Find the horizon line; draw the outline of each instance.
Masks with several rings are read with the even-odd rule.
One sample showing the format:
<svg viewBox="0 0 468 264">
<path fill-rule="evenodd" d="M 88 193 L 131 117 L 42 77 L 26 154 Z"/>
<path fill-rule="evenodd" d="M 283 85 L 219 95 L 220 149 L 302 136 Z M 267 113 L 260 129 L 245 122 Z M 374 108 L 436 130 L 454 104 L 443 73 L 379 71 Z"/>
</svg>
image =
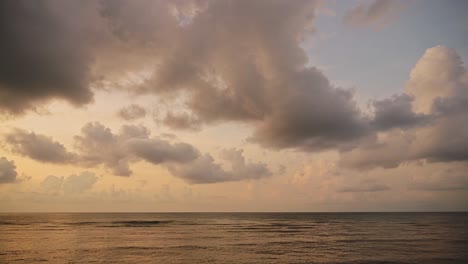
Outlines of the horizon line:
<svg viewBox="0 0 468 264">
<path fill-rule="evenodd" d="M 17 211 L 15 212 L 0 212 L 0 214 L 66 214 L 94 214 L 98 213 L 103 214 L 334 214 L 371 213 L 468 213 L 468 211 L 171 211 L 130 211 Z"/>
</svg>

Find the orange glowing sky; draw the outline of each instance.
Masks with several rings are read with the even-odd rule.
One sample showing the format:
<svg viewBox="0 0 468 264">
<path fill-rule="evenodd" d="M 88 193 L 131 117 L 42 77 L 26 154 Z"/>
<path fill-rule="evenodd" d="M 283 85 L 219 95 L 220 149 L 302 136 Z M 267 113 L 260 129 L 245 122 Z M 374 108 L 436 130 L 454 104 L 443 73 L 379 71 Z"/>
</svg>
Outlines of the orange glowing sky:
<svg viewBox="0 0 468 264">
<path fill-rule="evenodd" d="M 189 1 L 65 1 L 42 0 L 38 1 L 1 1 L 2 19 L 0 23 L 0 123 L 0 211 L 463 211 L 468 209 L 468 74 L 464 63 L 468 60 L 466 2 L 457 0 L 445 1 L 347 1 Z"/>
</svg>

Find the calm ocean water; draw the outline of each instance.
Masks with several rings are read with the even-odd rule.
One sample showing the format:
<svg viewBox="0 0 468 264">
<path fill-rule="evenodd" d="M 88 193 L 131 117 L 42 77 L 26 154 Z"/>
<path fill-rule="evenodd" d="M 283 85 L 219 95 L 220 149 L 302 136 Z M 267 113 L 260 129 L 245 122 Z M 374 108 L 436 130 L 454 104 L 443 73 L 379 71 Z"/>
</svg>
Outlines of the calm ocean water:
<svg viewBox="0 0 468 264">
<path fill-rule="evenodd" d="M 468 213 L 175 213 L 128 213 L 78 214 L 0 214 L 0 263 L 34 263 L 46 261 L 54 263 L 237 263 L 459 263 L 468 263 Z"/>
</svg>

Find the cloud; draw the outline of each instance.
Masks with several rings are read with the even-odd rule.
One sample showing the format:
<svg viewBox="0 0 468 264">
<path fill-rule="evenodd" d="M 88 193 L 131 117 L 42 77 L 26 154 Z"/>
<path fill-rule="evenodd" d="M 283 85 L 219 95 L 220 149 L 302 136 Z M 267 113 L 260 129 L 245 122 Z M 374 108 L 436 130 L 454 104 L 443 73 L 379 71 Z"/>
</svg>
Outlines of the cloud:
<svg viewBox="0 0 468 264">
<path fill-rule="evenodd" d="M 10 146 L 12 152 L 29 157 L 40 162 L 59 163 L 67 163 L 74 159 L 74 155 L 72 153 L 68 152 L 65 146 L 49 137 L 20 129 L 16 129 L 11 132 L 4 135 L 4 139 L 6 144 Z"/>
<path fill-rule="evenodd" d="M 75 106 L 81 106 L 92 102 L 94 89 L 117 89 L 129 83 L 135 71 L 154 63 L 158 51 L 163 51 L 168 44 L 173 42 L 172 32 L 178 31 L 177 19 L 169 12 L 171 4 L 164 1 L 88 1 L 82 2 L 47 0 L 41 0 L 36 2 L 7 0 L 1 2 L 0 7 L 2 19 L 0 26 L 0 33 L 2 40 L 0 44 L 0 52 L 3 62 L 0 68 L 0 114 L 20 115 L 30 110 L 35 110 L 55 99 L 67 101 Z"/>
<path fill-rule="evenodd" d="M 272 174 L 265 164 L 261 163 L 253 163 L 246 161 L 243 155 L 243 149 L 223 149 L 220 154 L 221 158 L 230 163 L 232 171 L 239 175 L 233 178 L 244 179 L 242 178 L 251 179 L 256 179 L 271 176 Z"/>
<path fill-rule="evenodd" d="M 98 3 L 80 3 L 69 1 L 39 1 L 35 2 L 7 0 L 0 3 L 2 21 L 0 25 L 0 35 L 2 40 L 0 44 L 0 56 L 2 60 L 0 67 L 0 113 L 20 114 L 26 110 L 33 109 L 54 98 L 63 99 L 75 105 L 82 105 L 92 101 L 93 95 L 89 87 L 90 75 L 91 52 L 94 38 L 92 23 L 94 18 L 89 16 L 86 10 L 96 8 Z"/>
<path fill-rule="evenodd" d="M 171 173 L 175 176 L 183 179 L 193 184 L 198 184 L 245 180 L 252 179 L 259 179 L 271 176 L 272 174 L 266 165 L 262 163 L 252 163 L 246 162 L 242 154 L 243 150 L 230 149 L 221 151 L 221 157 L 231 165 L 230 170 L 226 170 L 219 164 L 215 162 L 211 155 L 207 154 L 200 156 L 192 162 L 184 164 L 179 164 L 169 165 L 168 167 Z"/>
<path fill-rule="evenodd" d="M 17 173 L 16 171 L 16 167 L 14 163 L 14 161 L 10 161 L 5 158 L 6 157 L 1 157 L 0 160 L 0 184 L 12 183 L 16 182 Z"/>
<path fill-rule="evenodd" d="M 119 134 L 115 134 L 108 128 L 97 122 L 86 124 L 82 129 L 82 135 L 75 136 L 76 146 L 81 162 L 90 166 L 94 166 L 99 164 L 103 164 L 112 170 L 113 174 L 120 176 L 130 176 L 132 173 L 128 163 L 142 159 L 155 164 L 170 162 L 187 162 L 196 158 L 199 154 L 198 150 L 186 143 L 170 143 L 164 140 L 155 138 L 150 138 L 150 132 L 145 126 L 123 125 Z"/>
<path fill-rule="evenodd" d="M 372 101 L 372 105 L 374 109 L 374 117 L 371 123 L 377 130 L 386 130 L 394 128 L 405 128 L 424 124 L 428 122 L 430 118 L 428 115 L 414 113 L 412 109 L 412 104 L 413 98 L 406 94 L 401 94 L 399 95 L 393 95 L 392 97 L 381 100 L 376 100 Z"/>
<path fill-rule="evenodd" d="M 61 177 L 50 175 L 45 178 L 41 183 L 41 188 L 48 193 L 57 194 L 61 193 L 66 194 L 79 194 L 91 189 L 98 180 L 98 177 L 94 173 L 90 172 L 83 172 L 79 174 L 73 174 L 66 177 L 61 176 Z"/>
<path fill-rule="evenodd" d="M 257 179 L 270 176 L 271 172 L 265 164 L 246 162 L 242 154 L 242 150 L 228 150 L 222 151 L 222 158 L 231 164 L 231 171 L 226 171 L 208 154 L 203 154 L 196 148 L 188 143 L 180 142 L 174 142 L 174 138 L 166 140 L 161 137 L 151 137 L 149 129 L 141 125 L 123 125 L 118 133 L 113 133 L 111 129 L 98 122 L 90 122 L 83 126 L 81 134 L 74 137 L 74 153 L 68 152 L 64 145 L 46 136 L 27 132 L 23 130 L 17 129 L 5 136 L 6 140 L 12 151 L 42 162 L 56 163 L 87 167 L 94 167 L 103 165 L 115 175 L 120 176 L 132 176 L 131 164 L 143 160 L 156 165 L 161 165 L 170 169 L 175 175 L 191 183 L 210 183 L 226 181 L 237 181 L 247 179 Z M 52 176 L 42 183 L 44 189 L 53 192 L 60 185 L 57 176 Z M 67 187 L 68 181 L 73 181 L 72 186 L 79 186 L 74 181 L 77 176 L 70 177 L 64 180 L 63 188 L 73 193 L 72 188 L 82 188 L 80 187 Z M 78 178 L 83 180 L 85 185 L 93 179 L 87 174 L 83 174 Z M 5 181 L 13 176 L 7 169 L 12 167 L 5 167 Z"/>
<path fill-rule="evenodd" d="M 60 192 L 64 179 L 64 177 L 59 177 L 51 175 L 49 175 L 42 181 L 40 185 L 42 189 L 43 190 L 48 193 L 57 194 Z"/>
<path fill-rule="evenodd" d="M 419 160 L 434 162 L 468 161 L 468 151 L 466 147 L 468 143 L 468 108 L 464 102 L 468 102 L 468 75 L 461 59 L 453 49 L 441 46 L 437 46 L 427 50 L 411 72 L 411 77 L 406 86 L 407 95 L 402 95 L 374 103 L 376 110 L 376 116 L 373 122 L 378 129 L 397 127 L 401 128 L 401 131 L 384 131 L 373 138 L 369 138 L 357 148 L 342 152 L 341 157 L 341 162 L 344 166 L 359 168 L 386 167 L 386 168 L 395 167 L 405 162 Z M 411 102 L 411 112 L 408 106 Z"/>
<path fill-rule="evenodd" d="M 431 168 L 419 168 L 419 173 L 412 173 L 415 174 L 411 177 L 407 187 L 411 190 L 422 191 L 464 191 L 468 190 L 468 163 L 464 162 L 456 162 L 447 166 L 443 164 L 435 164 L 431 166 L 425 166 Z"/>
<path fill-rule="evenodd" d="M 364 181 L 357 185 L 344 187 L 337 191 L 343 193 L 348 192 L 377 192 L 390 190 L 390 188 L 385 184 L 375 182 L 371 181 Z"/>
<path fill-rule="evenodd" d="M 396 0 L 371 0 L 373 1 L 362 2 L 351 10 L 347 11 L 343 18 L 343 22 L 347 25 L 355 27 L 362 26 L 370 26 L 376 28 L 380 28 L 388 24 L 394 20 L 399 14 L 403 9 L 405 4 L 404 1 Z"/>
<path fill-rule="evenodd" d="M 127 121 L 130 121 L 145 117 L 146 115 L 146 110 L 142 107 L 138 105 L 134 104 L 133 104 L 119 110 L 118 112 L 118 116 L 123 119 Z"/>
<path fill-rule="evenodd" d="M 257 142 L 266 147 L 279 148 L 298 148 L 313 150 L 335 147 L 339 144 L 357 139 L 366 134 L 367 126 L 353 99 L 352 92 L 333 87 L 325 76 L 316 68 L 307 66 L 307 55 L 300 46 L 302 39 L 313 32 L 313 20 L 318 7 L 315 1 L 267 1 L 215 2 L 202 6 L 199 12 L 174 37 L 178 41 L 159 57 L 158 64 L 151 76 L 139 89 L 140 93 L 155 93 L 169 101 L 183 98 L 184 114 L 177 115 L 169 111 L 163 121 L 172 128 L 185 129 L 218 122 L 234 121 L 252 124 L 256 130 L 250 141 Z"/>
<path fill-rule="evenodd" d="M 71 175 L 66 178 L 65 179 L 62 186 L 64 193 L 68 193 L 73 194 L 81 193 L 88 190 L 92 188 L 95 183 L 97 182 L 98 178 L 94 173 L 88 172 L 82 172 L 81 174 L 75 175 Z"/>
<path fill-rule="evenodd" d="M 415 139 L 412 135 L 408 135 L 404 132 L 400 131 L 393 131 L 376 138 L 370 138 L 363 142 L 359 147 L 340 153 L 340 165 L 347 168 L 364 169 L 369 169 L 377 167 L 388 168 L 394 168 L 399 166 L 401 162 L 414 159 L 415 157 L 410 147 L 412 143 Z"/>
<path fill-rule="evenodd" d="M 180 113 L 176 114 L 172 112 L 168 112 L 162 121 L 163 121 L 164 124 L 170 128 L 178 130 L 199 130 L 202 122 L 197 118 L 190 114 L 186 113 Z"/>
<path fill-rule="evenodd" d="M 158 139 L 130 139 L 127 144 L 129 150 L 137 156 L 151 163 L 156 164 L 166 163 L 168 162 L 185 163 L 191 161 L 195 159 L 200 155 L 199 151 L 192 146 L 186 143 L 174 143 L 172 144 L 166 141 Z"/>
<path fill-rule="evenodd" d="M 114 134 L 111 130 L 99 123 L 87 123 L 82 130 L 82 135 L 75 137 L 79 157 L 80 161 L 89 166 L 103 164 L 110 169 L 115 175 L 124 176 L 129 176 L 133 173 L 130 169 L 130 163 L 143 160 L 156 165 L 161 165 L 168 168 L 173 175 L 194 184 L 211 183 L 229 181 L 236 181 L 248 179 L 258 179 L 272 175 L 266 165 L 261 163 L 249 163 L 244 160 L 241 150 L 227 150 L 222 152 L 224 157 L 232 166 L 232 170 L 227 171 L 223 169 L 221 165 L 215 162 L 211 155 L 202 153 L 190 144 L 179 142 L 171 142 L 158 138 L 151 138 L 149 130 L 142 126 L 124 125 L 118 134 Z"/>
<path fill-rule="evenodd" d="M 180 102 L 183 107 L 176 112 L 169 110 L 161 120 L 172 129 L 198 129 L 205 124 L 234 121 L 254 125 L 254 133 L 249 140 L 271 148 L 298 148 L 309 151 L 340 147 L 343 143 L 350 144 L 368 134 L 368 125 L 353 98 L 353 93 L 333 86 L 322 72 L 313 67 L 309 67 L 307 53 L 300 47 L 303 40 L 314 33 L 314 18 L 321 6 L 319 1 L 300 0 L 296 1 L 204 1 L 183 2 L 149 1 L 102 1 L 98 3 L 84 3 L 45 1 L 34 4 L 21 1 L 6 2 L 7 22 L 3 26 L 9 34 L 3 45 L 11 45 L 15 52 L 6 54 L 14 67 L 5 68 L 3 76 L 10 77 L 0 89 L 6 99 L 0 103 L 0 107 L 9 112 L 20 113 L 54 98 L 61 98 L 80 106 L 92 100 L 91 87 L 111 89 L 126 89 L 138 94 L 157 94 L 161 99 L 170 103 Z M 18 46 L 11 42 L 38 44 L 35 49 Z M 125 109 L 123 116 L 133 117 L 133 110 Z M 130 174 L 123 162 L 120 174 Z M 20 30 L 12 30 L 13 25 L 18 26 Z"/>
<path fill-rule="evenodd" d="M 129 167 L 130 158 L 125 145 L 125 141 L 129 138 L 138 137 L 146 138 L 149 134 L 149 132 L 145 127 L 129 126 L 123 126 L 122 135 L 116 135 L 108 128 L 97 122 L 93 123 L 87 123 L 81 130 L 81 135 L 75 137 L 75 146 L 78 152 L 80 161 L 87 166 L 94 166 L 102 164 L 111 169 L 112 173 L 119 176 L 130 176 L 132 172 Z"/>
<path fill-rule="evenodd" d="M 436 110 L 440 111 L 445 108 L 451 108 L 446 104 L 454 103 L 460 100 L 466 101 L 468 97 L 468 76 L 462 60 L 455 50 L 444 46 L 435 46 L 435 47 L 427 49 L 423 55 L 412 70 L 410 75 L 410 79 L 407 83 L 406 88 L 406 92 L 410 95 L 414 97 L 413 110 L 419 113 L 430 113 Z"/>
<path fill-rule="evenodd" d="M 305 38 L 314 35 L 314 20 L 320 5 L 318 1 L 300 0 L 296 1 L 197 1 L 190 2 L 142 1 L 109 1 L 79 3 L 63 1 L 43 1 L 31 4 L 25 1 L 3 1 L 6 23 L 0 24 L 0 33 L 5 36 L 0 51 L 4 53 L 7 67 L 0 68 L 0 96 L 0 108 L 10 113 L 20 113 L 57 97 L 79 105 L 90 102 L 92 94 L 91 88 L 126 89 L 135 94 L 155 94 L 170 106 L 162 118 L 163 123 L 173 129 L 195 129 L 220 122 L 239 122 L 254 127 L 249 141 L 272 149 L 296 149 L 309 152 L 333 149 L 339 150 L 349 166 L 366 167 L 379 166 L 392 167 L 409 160 L 426 159 L 437 161 L 466 160 L 467 153 L 461 146 L 466 143 L 464 119 L 467 112 L 467 74 L 460 58 L 454 50 L 441 46 L 428 49 L 412 71 L 404 94 L 372 102 L 374 113 L 370 117 L 357 106 L 353 92 L 334 86 L 320 70 L 309 65 L 308 56 L 301 46 Z M 161 163 L 188 161 L 187 157 L 178 156 L 180 145 L 149 137 L 144 129 L 135 127 L 116 135 L 100 124 L 88 124 L 76 139 L 78 163 L 93 166 L 103 164 L 117 175 L 127 176 L 132 173 L 129 164 L 137 160 L 157 161 L 168 155 L 173 157 Z M 12 138 L 12 150 L 37 160 L 58 163 L 72 162 L 74 156 L 59 143 L 34 133 L 20 133 Z M 400 2 L 374 1 L 367 5 L 360 5 L 347 14 L 354 23 L 384 24 L 402 7 Z M 123 115 L 131 119 L 139 116 L 138 106 L 122 109 Z M 393 143 L 410 149 L 402 155 L 391 147 Z M 34 43 L 38 46 L 32 49 L 23 43 Z M 196 161 L 203 154 L 193 155 L 189 157 Z M 392 152 L 381 154 L 389 146 Z M 172 109 L 173 105 L 182 106 L 176 111 Z M 420 135 L 433 139 L 425 141 Z M 393 138 L 399 134 L 403 135 L 401 139 Z"/>
<path fill-rule="evenodd" d="M 318 158 L 307 162 L 299 167 L 289 178 L 289 184 L 299 193 L 303 192 L 303 196 L 322 202 L 326 200 L 330 201 L 334 200 L 336 202 L 339 200 L 359 199 L 364 198 L 368 201 L 369 197 L 368 194 L 372 193 L 381 197 L 392 192 L 386 192 L 394 187 L 390 187 L 392 179 L 381 174 L 382 170 L 374 170 L 367 172 L 359 172 L 344 168 L 338 164 L 335 159 L 328 159 Z M 395 177 L 401 176 L 398 173 Z"/>
<path fill-rule="evenodd" d="M 209 155 L 202 155 L 189 164 L 185 165 L 175 165 L 169 166 L 170 172 L 175 176 L 185 180 L 192 184 L 203 183 L 210 183 L 230 181 L 232 180 L 232 175 L 222 169 L 220 165 L 215 163 L 214 159 Z"/>
<path fill-rule="evenodd" d="M 433 191 L 455 191 L 468 190 L 468 181 L 466 175 L 463 177 L 459 177 L 455 178 L 453 177 L 447 176 L 448 180 L 444 179 L 433 180 L 429 182 L 412 182 L 409 186 L 410 190 Z"/>
<path fill-rule="evenodd" d="M 323 91 L 317 91 L 304 87 L 303 93 L 298 93 L 294 99 L 289 100 L 279 107 L 272 116 L 266 118 L 264 122 L 260 123 L 250 141 L 257 142 L 263 146 L 277 149 L 288 148 L 294 148 L 306 151 L 314 151 L 332 148 L 339 148 L 354 144 L 369 133 L 369 128 L 362 115 L 351 98 L 352 96 L 350 92 L 329 87 L 323 87 Z"/>
</svg>

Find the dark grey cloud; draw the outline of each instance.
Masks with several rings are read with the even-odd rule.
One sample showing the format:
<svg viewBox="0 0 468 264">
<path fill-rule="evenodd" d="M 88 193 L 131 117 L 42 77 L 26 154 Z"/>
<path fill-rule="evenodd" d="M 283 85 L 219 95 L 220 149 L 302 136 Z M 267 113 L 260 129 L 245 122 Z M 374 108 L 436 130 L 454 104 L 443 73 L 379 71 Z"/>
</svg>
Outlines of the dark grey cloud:
<svg viewBox="0 0 468 264">
<path fill-rule="evenodd" d="M 333 88 L 328 85 L 328 81 L 319 72 L 315 77 L 322 80 L 319 82 L 315 82 L 315 88 L 304 87 L 289 100 L 285 94 L 285 100 L 272 115 L 265 119 L 265 121 L 259 124 L 253 136 L 250 140 L 258 142 L 263 146 L 277 148 L 297 148 L 307 151 L 311 151 L 332 148 L 340 148 L 355 144 L 355 141 L 365 136 L 370 132 L 368 123 L 367 123 L 352 99 L 352 94 L 348 91 Z M 314 78 L 311 72 L 307 78 Z M 318 85 L 322 82 L 322 86 Z"/>
<path fill-rule="evenodd" d="M 201 6 L 188 24 L 184 25 L 183 30 L 176 32 L 173 36 L 177 41 L 159 57 L 158 65 L 153 74 L 138 90 L 142 93 L 155 93 L 169 100 L 184 98 L 183 105 L 187 108 L 185 113 L 178 115 L 169 111 L 163 121 L 172 128 L 186 129 L 216 122 L 227 121 L 247 122 L 254 125 L 256 129 L 255 135 L 250 139 L 267 147 L 280 148 L 299 148 L 311 150 L 335 147 L 344 142 L 352 141 L 361 137 L 367 133 L 367 125 L 355 103 L 351 92 L 333 87 L 325 76 L 315 68 L 307 66 L 307 55 L 300 46 L 302 39 L 313 33 L 313 20 L 318 7 L 315 1 L 214 1 Z"/>
<path fill-rule="evenodd" d="M 432 110 L 436 115 L 443 116 L 454 116 L 459 114 L 468 113 L 468 92 L 459 92 L 456 96 L 449 98 L 436 98 L 433 103 Z"/>
<path fill-rule="evenodd" d="M 125 120 L 130 121 L 145 117 L 146 116 L 146 112 L 145 108 L 135 104 L 133 104 L 119 110 L 118 113 L 117 113 L 119 117 Z"/>
<path fill-rule="evenodd" d="M 393 95 L 392 97 L 381 100 L 376 100 L 372 101 L 372 105 L 374 110 L 374 118 L 370 123 L 378 130 L 385 130 L 395 128 L 404 128 L 411 127 L 424 124 L 428 122 L 431 116 L 413 112 L 412 108 L 412 104 L 413 98 L 406 94 L 401 94 L 399 95 Z"/>
<path fill-rule="evenodd" d="M 20 129 L 16 129 L 4 135 L 4 141 L 10 148 L 12 152 L 22 155 L 41 162 L 58 163 L 67 163 L 73 160 L 75 157 L 73 153 L 68 152 L 65 146 L 49 137 Z"/>
<path fill-rule="evenodd" d="M 3 19 L 0 23 L 0 56 L 2 60 L 0 67 L 0 114 L 18 115 L 30 110 L 34 110 L 54 99 L 64 100 L 76 106 L 81 106 L 93 101 L 93 88 L 117 89 L 121 86 L 115 80 L 124 76 L 129 76 L 135 69 L 139 70 L 148 61 L 154 62 L 159 51 L 163 52 L 165 44 L 175 40 L 164 32 L 176 32 L 178 28 L 177 20 L 169 11 L 172 4 L 165 1 L 73 1 L 41 0 L 32 2 L 24 0 L 7 0 L 0 3 L 0 15 Z"/>
<path fill-rule="evenodd" d="M 89 2 L 55 1 L 41 1 L 5 0 L 0 3 L 0 15 L 2 19 L 0 23 L 0 56 L 3 60 L 0 64 L 0 112 L 15 114 L 23 113 L 26 109 L 34 109 L 39 105 L 53 98 L 61 98 L 75 105 L 82 105 L 92 101 L 93 95 L 89 87 L 90 73 L 90 63 L 92 62 L 91 49 L 93 37 L 90 18 L 83 11 L 88 8 L 92 8 L 96 4 Z"/>
<path fill-rule="evenodd" d="M 128 141 L 127 145 L 129 150 L 137 156 L 151 163 L 156 164 L 164 163 L 168 162 L 185 163 L 195 159 L 200 155 L 199 151 L 192 146 L 186 143 L 174 143 L 172 144 L 166 141 L 159 139 L 147 139 L 132 139 Z"/>
<path fill-rule="evenodd" d="M 14 161 L 10 161 L 4 157 L 0 157 L 0 184 L 12 183 L 16 182 L 17 173 L 16 171 L 16 167 L 14 163 Z"/>
<path fill-rule="evenodd" d="M 184 2 L 148 1 L 103 1 L 94 3 L 44 0 L 33 3 L 18 1 L 4 2 L 8 22 L 1 25 L 9 35 L 5 44 L 16 48 L 5 57 L 14 64 L 3 69 L 5 82 L 0 91 L 7 95 L 0 107 L 12 113 L 20 112 L 53 98 L 62 98 L 78 105 L 89 102 L 93 96 L 89 86 L 109 88 L 126 86 L 113 80 L 144 70 L 146 76 L 142 84 L 132 84 L 125 88 L 140 94 L 154 93 L 167 102 L 183 101 L 181 112 L 168 111 L 162 119 L 165 124 L 174 129 L 198 129 L 204 124 L 229 121 L 244 122 L 254 125 L 256 131 L 250 139 L 266 147 L 281 148 L 300 148 L 308 151 L 336 147 L 367 135 L 368 127 L 350 92 L 332 86 L 326 77 L 316 68 L 307 66 L 308 58 L 301 45 L 303 39 L 314 34 L 313 23 L 319 4 L 311 0 L 287 1 L 191 1 Z M 122 112 L 124 118 L 134 118 L 134 109 L 127 109 Z M 130 174 L 123 164 L 120 174 Z M 35 49 L 29 49 L 30 43 L 35 43 Z"/>
<path fill-rule="evenodd" d="M 389 23 L 396 18 L 403 9 L 405 4 L 410 1 L 392 0 L 371 0 L 373 1 L 362 2 L 355 7 L 348 11 L 343 18 L 343 22 L 348 25 L 353 26 L 371 26 L 377 28 L 381 27 Z"/>
</svg>

